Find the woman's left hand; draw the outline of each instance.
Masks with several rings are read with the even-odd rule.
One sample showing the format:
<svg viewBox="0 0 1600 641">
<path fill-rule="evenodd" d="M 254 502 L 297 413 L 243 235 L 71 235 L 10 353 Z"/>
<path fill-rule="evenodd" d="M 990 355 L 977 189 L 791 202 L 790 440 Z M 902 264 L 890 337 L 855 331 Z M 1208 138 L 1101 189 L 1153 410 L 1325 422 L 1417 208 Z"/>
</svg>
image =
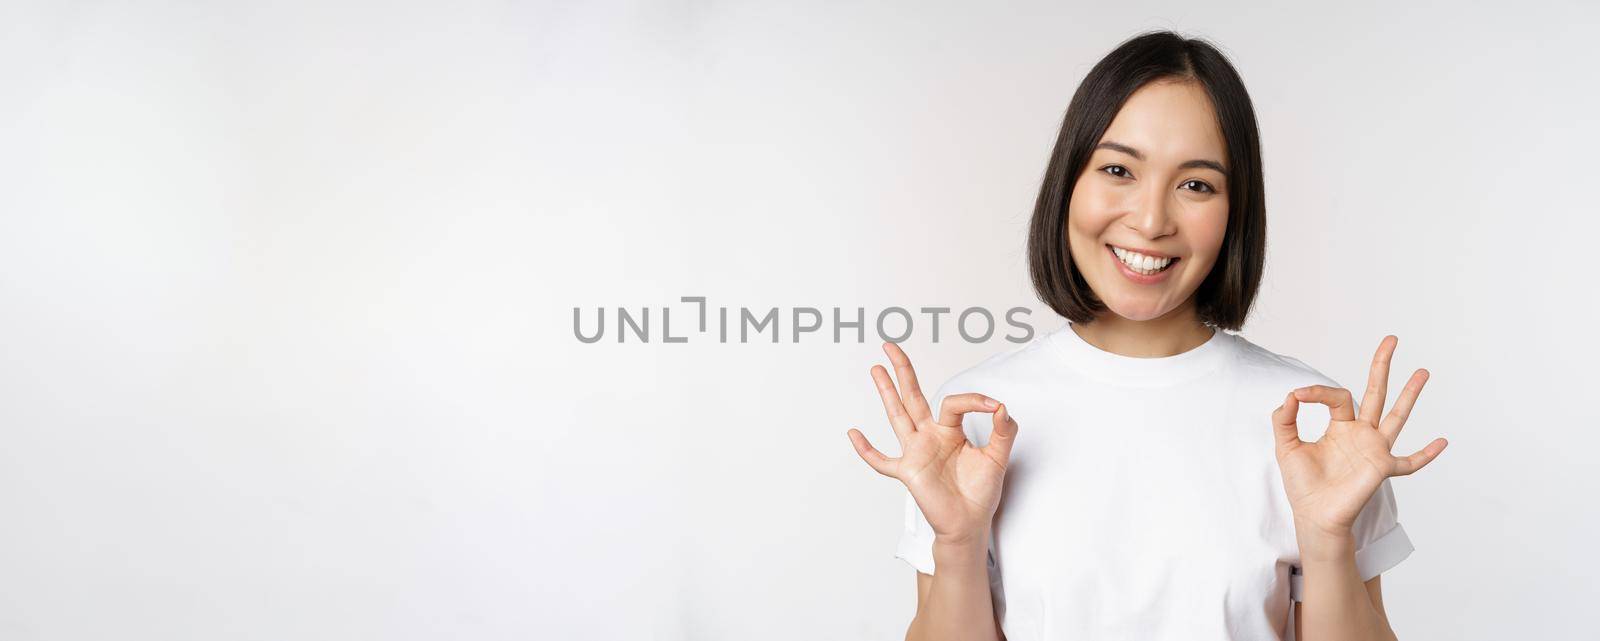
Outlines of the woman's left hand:
<svg viewBox="0 0 1600 641">
<path fill-rule="evenodd" d="M 1349 539 L 1356 516 L 1387 477 L 1408 475 L 1423 468 L 1444 450 L 1448 441 L 1438 437 L 1421 450 L 1404 458 L 1391 455 L 1391 449 L 1429 375 L 1425 368 L 1416 371 L 1401 392 L 1392 410 L 1380 421 L 1387 392 L 1389 364 L 1398 339 L 1391 335 L 1382 340 L 1373 361 L 1359 417 L 1355 414 L 1349 389 L 1314 385 L 1293 390 L 1272 414 L 1276 440 L 1276 456 L 1294 517 L 1298 537 Z M 1327 405 L 1331 419 L 1325 434 L 1313 444 L 1300 440 L 1296 421 L 1299 403 L 1303 401 Z"/>
</svg>

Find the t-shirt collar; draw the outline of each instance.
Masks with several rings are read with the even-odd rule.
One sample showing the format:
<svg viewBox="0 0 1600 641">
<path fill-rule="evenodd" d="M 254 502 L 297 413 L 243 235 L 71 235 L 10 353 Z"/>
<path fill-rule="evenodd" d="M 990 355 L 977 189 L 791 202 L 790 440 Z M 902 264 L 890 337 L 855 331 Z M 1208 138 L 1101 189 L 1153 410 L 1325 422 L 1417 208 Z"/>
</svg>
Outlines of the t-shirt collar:
<svg viewBox="0 0 1600 641">
<path fill-rule="evenodd" d="M 1136 387 L 1161 387 L 1192 380 L 1217 370 L 1225 361 L 1234 337 L 1219 329 L 1214 328 L 1212 337 L 1199 346 L 1173 356 L 1149 358 L 1124 356 L 1103 350 L 1087 342 L 1074 331 L 1070 322 L 1050 335 L 1048 340 L 1062 352 L 1069 366 L 1091 378 L 1116 385 Z"/>
</svg>

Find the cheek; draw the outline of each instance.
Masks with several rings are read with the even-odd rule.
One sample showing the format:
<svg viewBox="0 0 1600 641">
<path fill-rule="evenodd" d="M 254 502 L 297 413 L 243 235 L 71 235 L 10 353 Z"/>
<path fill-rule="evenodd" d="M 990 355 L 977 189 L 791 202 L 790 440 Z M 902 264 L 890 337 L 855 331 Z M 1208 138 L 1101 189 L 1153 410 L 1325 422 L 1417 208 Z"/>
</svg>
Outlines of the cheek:
<svg viewBox="0 0 1600 641">
<path fill-rule="evenodd" d="M 1221 245 L 1226 233 L 1229 214 L 1226 201 L 1218 203 L 1209 203 L 1204 207 L 1191 212 L 1192 216 L 1187 226 L 1193 249 L 1197 252 L 1202 252 L 1208 255 L 1214 260 L 1221 250 Z"/>
<path fill-rule="evenodd" d="M 1084 229 L 1100 229 L 1117 216 L 1120 195 L 1115 190 L 1107 188 L 1097 181 L 1086 179 L 1081 181 L 1075 186 L 1071 201 L 1071 211 L 1074 218 L 1080 221 Z"/>
<path fill-rule="evenodd" d="M 1096 185 L 1095 181 L 1085 179 L 1076 184 L 1069 203 L 1068 227 L 1070 236 L 1075 239 L 1074 244 L 1084 247 L 1098 243 L 1098 238 L 1107 226 L 1116 218 L 1117 206 L 1113 190 L 1106 189 L 1103 185 Z"/>
</svg>

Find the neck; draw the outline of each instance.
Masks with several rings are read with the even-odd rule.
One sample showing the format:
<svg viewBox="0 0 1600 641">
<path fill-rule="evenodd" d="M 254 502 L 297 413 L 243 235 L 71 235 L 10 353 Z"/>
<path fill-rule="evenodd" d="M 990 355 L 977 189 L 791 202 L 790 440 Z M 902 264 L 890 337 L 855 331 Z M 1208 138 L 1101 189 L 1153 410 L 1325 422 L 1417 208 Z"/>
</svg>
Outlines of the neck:
<svg viewBox="0 0 1600 641">
<path fill-rule="evenodd" d="M 1140 321 L 1127 319 L 1108 310 L 1100 313 L 1092 322 L 1084 324 L 1073 323 L 1071 328 L 1088 343 L 1104 351 L 1124 356 L 1139 358 L 1159 358 L 1172 356 L 1186 352 L 1202 345 L 1212 337 L 1214 330 L 1201 322 L 1192 305 L 1184 305 L 1158 318 Z"/>
</svg>

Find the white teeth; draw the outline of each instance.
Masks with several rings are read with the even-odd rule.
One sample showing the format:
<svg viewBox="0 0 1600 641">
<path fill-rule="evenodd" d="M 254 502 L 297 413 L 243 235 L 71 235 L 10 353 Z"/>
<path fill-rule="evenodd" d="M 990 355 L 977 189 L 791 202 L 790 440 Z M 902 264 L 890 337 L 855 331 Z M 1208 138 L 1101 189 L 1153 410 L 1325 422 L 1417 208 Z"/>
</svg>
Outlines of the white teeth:
<svg viewBox="0 0 1600 641">
<path fill-rule="evenodd" d="M 1113 246 L 1114 253 L 1127 265 L 1136 271 L 1146 274 L 1158 272 L 1164 269 L 1172 262 L 1172 258 L 1157 258 Z"/>
</svg>

